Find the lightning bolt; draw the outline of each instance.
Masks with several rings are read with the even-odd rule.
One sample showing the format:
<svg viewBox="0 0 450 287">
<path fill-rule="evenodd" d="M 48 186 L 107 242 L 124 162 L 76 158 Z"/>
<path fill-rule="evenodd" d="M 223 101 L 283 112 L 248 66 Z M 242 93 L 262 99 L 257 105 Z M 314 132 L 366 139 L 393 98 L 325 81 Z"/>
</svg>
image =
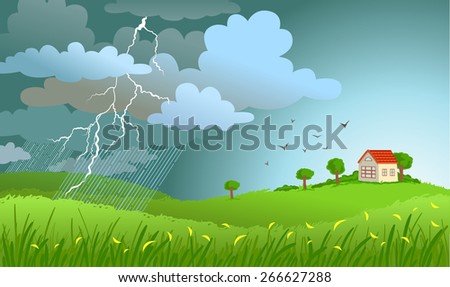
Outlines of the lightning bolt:
<svg viewBox="0 0 450 287">
<path fill-rule="evenodd" d="M 82 181 L 78 184 L 71 187 L 66 193 L 67 194 L 71 193 L 74 190 L 80 187 L 85 183 L 87 179 L 92 173 L 92 168 L 95 162 L 99 155 L 100 151 L 99 143 L 100 141 L 99 133 L 101 129 L 101 126 L 99 122 L 102 116 L 109 112 L 111 109 L 115 109 L 115 105 L 116 97 L 114 97 L 114 101 L 113 102 L 107 110 L 97 115 L 95 121 L 95 129 L 93 146 L 94 150 L 93 155 L 90 160 L 88 166 L 88 170 Z M 90 124 L 91 128 L 93 127 Z"/>
<path fill-rule="evenodd" d="M 155 55 L 152 59 L 152 62 L 158 70 L 164 74 L 164 69 L 163 71 L 156 59 L 157 57 L 159 45 L 159 41 L 158 36 L 155 32 L 151 30 L 146 27 L 147 19 L 147 17 L 143 17 L 141 21 L 140 25 L 137 26 L 134 31 L 132 43 L 128 46 L 126 54 L 127 53 L 128 55 L 131 49 L 135 44 L 137 37 L 138 32 L 142 30 L 143 29 L 154 36 L 155 41 L 154 54 Z"/>
<path fill-rule="evenodd" d="M 117 95 L 116 91 L 118 86 L 118 77 L 115 78 L 115 84 L 109 87 L 101 93 L 96 93 L 90 96 L 89 101 L 96 97 L 102 97 L 112 93 L 113 97 L 112 103 L 110 105 L 106 110 L 100 113 L 95 117 L 95 121 L 86 127 L 77 127 L 73 128 L 70 134 L 56 139 L 49 139 L 55 143 L 64 141 L 63 150 L 66 148 L 66 144 L 72 139 L 76 132 L 84 131 L 86 136 L 86 146 L 85 151 L 76 159 L 79 160 L 82 156 L 91 155 L 85 176 L 79 183 L 71 187 L 66 193 L 66 195 L 79 188 L 85 183 L 88 178 L 93 172 L 93 167 L 100 154 L 100 138 L 99 134 L 101 130 L 101 126 L 100 121 L 103 116 L 110 112 L 114 113 L 113 125 L 119 119 L 121 126 L 121 133 L 115 142 L 110 145 L 110 148 L 112 146 L 124 137 L 126 133 L 125 127 L 127 124 L 133 126 L 136 130 L 138 134 L 137 139 L 140 137 L 138 127 L 127 120 L 126 116 L 130 107 L 132 106 L 136 98 L 141 94 L 148 95 L 159 100 L 165 100 L 170 103 L 169 98 L 163 97 L 146 90 L 132 78 L 127 72 L 126 77 L 135 87 L 133 94 L 128 103 L 125 107 L 122 114 L 118 112 L 116 107 Z M 157 34 L 146 27 L 147 21 L 147 17 L 144 17 L 134 31 L 132 43 L 127 48 L 126 54 L 129 54 L 136 43 L 138 31 L 144 30 L 152 34 L 155 38 L 154 58 L 152 58 L 152 62 L 159 71 L 164 74 L 164 70 L 160 66 L 156 59 L 157 58 L 159 43 Z M 93 142 L 90 141 L 93 133 Z"/>
</svg>

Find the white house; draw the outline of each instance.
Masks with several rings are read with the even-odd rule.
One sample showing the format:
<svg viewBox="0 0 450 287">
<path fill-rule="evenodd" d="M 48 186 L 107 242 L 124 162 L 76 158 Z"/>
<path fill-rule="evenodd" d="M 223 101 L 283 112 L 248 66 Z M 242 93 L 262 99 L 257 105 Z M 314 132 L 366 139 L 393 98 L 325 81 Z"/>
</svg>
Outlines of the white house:
<svg viewBox="0 0 450 287">
<path fill-rule="evenodd" d="M 391 150 L 367 150 L 358 161 L 359 169 L 359 173 L 358 177 L 359 181 L 368 182 L 398 182 L 397 165 L 397 161 L 394 155 Z"/>
</svg>

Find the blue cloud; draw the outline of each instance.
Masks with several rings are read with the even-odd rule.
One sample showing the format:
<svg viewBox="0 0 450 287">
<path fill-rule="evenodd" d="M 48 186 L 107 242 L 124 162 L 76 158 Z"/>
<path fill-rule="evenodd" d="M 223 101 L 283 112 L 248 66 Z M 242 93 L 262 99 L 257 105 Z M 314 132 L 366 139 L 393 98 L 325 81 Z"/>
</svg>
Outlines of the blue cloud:
<svg viewBox="0 0 450 287">
<path fill-rule="evenodd" d="M 339 82 L 333 79 L 317 79 L 315 73 L 309 69 L 303 69 L 295 70 L 291 61 L 282 57 L 292 46 L 292 36 L 289 31 L 280 28 L 280 18 L 275 14 L 268 11 L 261 11 L 256 13 L 248 20 L 240 15 L 233 15 L 229 17 L 227 25 L 215 25 L 207 29 L 205 33 L 205 42 L 207 50 L 199 58 L 200 73 L 195 76 L 195 83 L 202 83 L 198 86 L 208 85 L 217 88 L 225 99 L 231 101 L 235 106 L 239 110 L 249 107 L 264 109 L 272 109 L 286 107 L 296 102 L 303 97 L 322 100 L 335 98 L 341 93 L 341 86 Z"/>
<path fill-rule="evenodd" d="M 6 164 L 14 162 L 21 160 L 27 160 L 31 159 L 31 158 L 30 154 L 19 147 L 15 147 L 15 143 L 9 142 L 11 143 L 8 143 L 4 146 L 0 145 L 0 164 Z"/>
<path fill-rule="evenodd" d="M 24 52 L 19 52 L 14 56 L 6 58 L 5 62 L 0 63 L 0 74 L 14 73 L 19 72 L 27 76 L 36 78 L 55 77 L 61 81 L 70 82 L 76 82 L 82 79 L 99 80 L 111 77 L 118 77 L 127 74 L 147 74 L 151 72 L 151 66 L 143 64 L 134 64 L 134 58 L 127 54 L 118 54 L 116 47 L 108 46 L 104 48 L 99 52 L 91 51 L 86 52 L 82 44 L 75 42 L 68 45 L 67 51 L 60 52 L 52 46 L 47 45 L 38 50 L 31 47 Z"/>
<path fill-rule="evenodd" d="M 195 126 L 189 125 L 189 119 L 193 118 L 194 124 L 203 129 L 216 125 L 225 131 L 234 124 L 244 123 L 252 121 L 254 117 L 251 113 L 243 112 L 235 112 L 235 108 L 230 102 L 222 100 L 220 93 L 214 88 L 208 87 L 200 91 L 194 84 L 186 83 L 180 85 L 176 91 L 176 101 L 168 102 L 164 102 L 161 106 L 162 113 L 151 114 L 147 121 L 152 124 L 163 124 L 169 126 L 175 125 L 175 119 L 179 116 L 179 123 L 178 127 L 184 129 L 191 129 Z"/>
</svg>

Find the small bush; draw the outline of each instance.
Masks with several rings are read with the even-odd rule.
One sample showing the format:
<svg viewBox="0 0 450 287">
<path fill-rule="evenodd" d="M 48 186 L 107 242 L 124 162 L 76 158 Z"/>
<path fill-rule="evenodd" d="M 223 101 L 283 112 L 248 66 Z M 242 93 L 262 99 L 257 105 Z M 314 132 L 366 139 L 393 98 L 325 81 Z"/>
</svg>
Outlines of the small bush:
<svg viewBox="0 0 450 287">
<path fill-rule="evenodd" d="M 292 190 L 299 189 L 299 186 L 291 185 L 284 185 L 281 187 L 279 187 L 274 190 L 275 191 L 288 191 Z"/>
</svg>

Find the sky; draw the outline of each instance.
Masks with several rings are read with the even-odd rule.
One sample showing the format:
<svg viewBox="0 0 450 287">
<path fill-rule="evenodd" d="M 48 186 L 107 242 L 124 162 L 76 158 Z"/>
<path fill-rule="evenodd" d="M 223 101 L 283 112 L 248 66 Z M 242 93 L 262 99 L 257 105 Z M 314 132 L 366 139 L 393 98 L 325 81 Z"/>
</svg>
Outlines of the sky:
<svg viewBox="0 0 450 287">
<path fill-rule="evenodd" d="M 301 184 L 295 177 L 297 169 L 305 167 L 316 171 L 311 183 L 320 182 L 332 177 L 325 167 L 328 160 L 336 157 L 344 159 L 347 174 L 357 169 L 357 161 L 366 149 L 389 149 L 395 152 L 406 152 L 414 158 L 413 167 L 406 172 L 423 181 L 450 188 L 449 119 L 449 2 L 417 0 L 381 1 L 354 0 L 262 1 L 183 1 L 65 0 L 44 1 L 18 0 L 0 4 L 0 84 L 3 88 L 0 104 L 0 151 L 16 148 L 17 158 L 7 157 L 9 162 L 28 159 L 20 148 L 26 142 L 48 143 L 48 139 L 67 135 L 76 126 L 87 126 L 111 104 L 112 94 L 90 98 L 112 86 L 116 86 L 117 110 L 127 110 L 135 123 L 153 125 L 169 124 L 176 115 L 185 123 L 194 114 L 202 130 L 216 124 L 224 131 L 234 124 L 240 124 L 241 128 L 249 124 L 261 125 L 268 115 L 276 126 L 292 124 L 295 134 L 302 135 L 303 127 L 314 124 L 325 128 L 327 114 L 332 116 L 333 130 L 349 120 L 348 126 L 338 135 L 347 148 L 342 149 L 335 144 L 328 150 L 269 150 L 263 147 L 250 151 L 185 151 L 173 167 L 160 189 L 179 199 L 195 199 L 226 195 L 223 185 L 226 180 L 234 179 L 242 183 L 237 194 L 264 189 L 271 189 L 287 184 Z M 146 27 L 158 35 L 158 53 L 155 58 L 155 34 L 140 29 L 132 47 L 134 32 L 146 15 Z M 71 149 L 83 152 L 86 139 L 79 133 L 68 145 Z M 127 107 L 136 90 L 132 80 L 159 97 L 140 92 L 131 106 Z M 288 133 L 287 139 L 272 140 L 277 146 L 292 142 L 292 133 Z M 101 122 L 106 125 L 113 118 L 110 112 Z M 246 140 L 234 137 L 235 147 Z M 6 170 L 7 164 L 0 164 L 0 170 Z M 319 142 L 326 138 L 323 132 Z"/>
</svg>

